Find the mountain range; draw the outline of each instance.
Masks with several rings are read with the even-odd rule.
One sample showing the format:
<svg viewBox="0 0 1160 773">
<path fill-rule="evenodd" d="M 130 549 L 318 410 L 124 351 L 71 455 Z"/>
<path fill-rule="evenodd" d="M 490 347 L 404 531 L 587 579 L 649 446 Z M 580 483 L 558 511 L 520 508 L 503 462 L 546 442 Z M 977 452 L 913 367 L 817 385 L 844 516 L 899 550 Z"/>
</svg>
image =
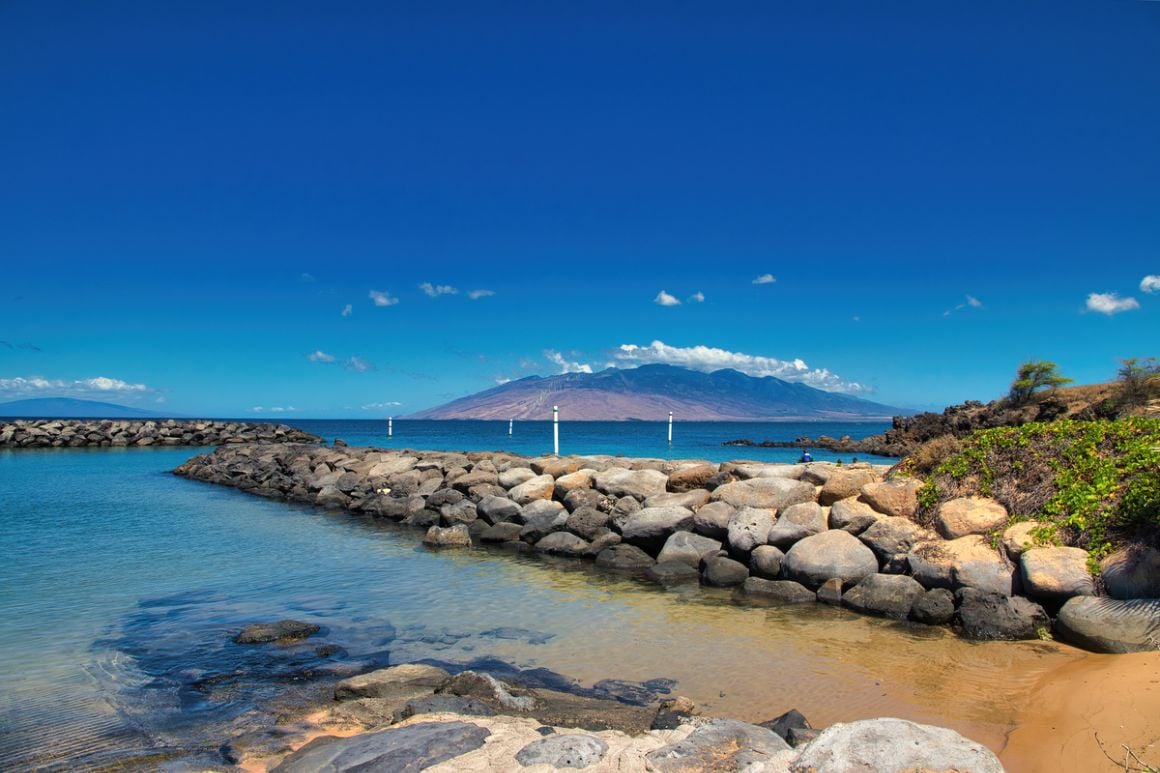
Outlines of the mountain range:
<svg viewBox="0 0 1160 773">
<path fill-rule="evenodd" d="M 533 376 L 514 381 L 404 417 L 414 419 L 551 419 L 553 405 L 559 405 L 561 417 L 573 420 L 664 420 L 670 410 L 678 420 L 824 420 L 883 419 L 914 412 L 855 397 L 833 393 L 770 376 L 754 377 L 729 368 L 707 373 L 664 364 L 652 364 L 630 369 L 611 368 L 597 373 L 571 373 L 547 377 Z"/>
<path fill-rule="evenodd" d="M 104 402 L 72 398 L 54 397 L 23 399 L 0 404 L 0 417 L 13 418 L 155 418 L 172 416 L 174 414 L 164 414 L 137 408 Z"/>
</svg>

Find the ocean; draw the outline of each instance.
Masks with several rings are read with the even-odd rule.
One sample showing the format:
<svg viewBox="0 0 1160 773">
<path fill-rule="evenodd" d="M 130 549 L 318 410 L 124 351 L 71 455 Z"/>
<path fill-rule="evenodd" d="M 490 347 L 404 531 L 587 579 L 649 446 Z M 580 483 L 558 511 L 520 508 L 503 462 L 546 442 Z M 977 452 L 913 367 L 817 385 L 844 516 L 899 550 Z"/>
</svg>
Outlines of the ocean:
<svg viewBox="0 0 1160 773">
<path fill-rule="evenodd" d="M 950 726 L 999 747 L 1027 690 L 1061 656 L 1024 644 L 964 642 L 945 630 L 908 626 L 820 607 L 757 608 L 738 604 L 729 592 L 693 586 L 674 591 L 596 571 L 589 563 L 552 560 L 491 549 L 434 552 L 423 548 L 411 529 L 365 517 L 264 500 L 230 489 L 179 478 L 168 473 L 199 448 L 0 450 L 0 710 L 0 770 L 13 771 L 129 769 L 182 770 L 223 763 L 218 747 L 231 736 L 263 728 L 320 698 L 341 674 L 420 659 L 447 664 L 546 669 L 587 686 L 603 679 L 673 680 L 673 692 L 692 697 L 705 712 L 760 722 L 796 706 L 816 724 L 887 714 Z M 734 437 L 786 437 L 802 431 L 800 425 L 676 425 L 671 452 L 657 424 L 590 424 L 561 427 L 562 452 L 783 459 L 793 450 L 725 449 L 718 442 Z M 299 422 L 299 426 L 351 443 L 544 453 L 545 426 L 518 424 L 511 439 L 487 422 L 399 422 L 389 443 L 376 422 Z M 246 647 L 230 638 L 248 623 L 289 618 L 316 622 L 324 631 L 300 647 Z M 841 432 L 832 426 L 809 425 L 809 430 Z"/>
</svg>

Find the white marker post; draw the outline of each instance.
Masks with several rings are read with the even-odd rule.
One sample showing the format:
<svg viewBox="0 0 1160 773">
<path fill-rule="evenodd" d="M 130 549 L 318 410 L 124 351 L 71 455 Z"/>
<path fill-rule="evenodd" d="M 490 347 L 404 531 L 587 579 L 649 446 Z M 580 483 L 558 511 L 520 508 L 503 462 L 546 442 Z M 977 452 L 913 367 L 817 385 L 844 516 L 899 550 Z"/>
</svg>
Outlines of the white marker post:
<svg viewBox="0 0 1160 773">
<path fill-rule="evenodd" d="M 554 450 L 554 455 L 559 456 L 559 435 L 558 426 L 559 420 L 558 415 L 559 411 L 558 406 L 554 405 L 553 408 L 553 436 L 554 442 L 553 446 Z"/>
<path fill-rule="evenodd" d="M 391 438 L 393 435 L 393 416 L 388 418 L 388 438 Z"/>
<path fill-rule="evenodd" d="M 509 438 L 513 433 L 513 429 L 514 419 L 509 419 L 509 433 L 508 431 Z"/>
<path fill-rule="evenodd" d="M 671 446 L 673 435 L 673 412 L 671 411 L 669 412 L 668 427 L 668 442 Z"/>
</svg>

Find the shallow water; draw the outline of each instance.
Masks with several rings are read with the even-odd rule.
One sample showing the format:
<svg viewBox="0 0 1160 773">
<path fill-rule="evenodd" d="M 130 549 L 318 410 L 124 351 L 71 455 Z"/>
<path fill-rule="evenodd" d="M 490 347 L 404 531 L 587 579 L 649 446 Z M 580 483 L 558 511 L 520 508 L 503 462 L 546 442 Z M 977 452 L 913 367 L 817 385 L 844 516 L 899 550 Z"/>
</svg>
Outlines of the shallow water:
<svg viewBox="0 0 1160 773">
<path fill-rule="evenodd" d="M 79 769 L 117 762 L 154 768 L 141 754 L 160 749 L 179 759 L 214 761 L 225 737 L 269 722 L 271 710 L 292 715 L 348 670 L 428 658 L 459 663 L 491 656 L 524 667 L 546 667 L 588 685 L 601 679 L 676 679 L 674 692 L 692 697 L 707 712 L 761 721 L 796 706 L 817 725 L 885 714 L 948 725 L 998 750 L 1030 688 L 1045 671 L 1078 656 L 1077 651 L 1043 643 L 971 644 L 938 629 L 903 626 L 823 607 L 756 608 L 732 605 L 730 593 L 691 587 L 675 592 L 596 572 L 590 565 L 515 556 L 501 551 L 430 552 L 419 546 L 417 532 L 364 518 L 275 503 L 227 489 L 178 478 L 166 473 L 194 452 L 189 449 L 0 451 L 0 552 L 0 746 L 0 770 Z M 231 644 L 228 638 L 246 624 L 286 616 L 322 624 L 323 634 L 298 647 L 253 649 Z M 316 643 L 334 643 L 340 651 L 319 656 Z"/>
</svg>

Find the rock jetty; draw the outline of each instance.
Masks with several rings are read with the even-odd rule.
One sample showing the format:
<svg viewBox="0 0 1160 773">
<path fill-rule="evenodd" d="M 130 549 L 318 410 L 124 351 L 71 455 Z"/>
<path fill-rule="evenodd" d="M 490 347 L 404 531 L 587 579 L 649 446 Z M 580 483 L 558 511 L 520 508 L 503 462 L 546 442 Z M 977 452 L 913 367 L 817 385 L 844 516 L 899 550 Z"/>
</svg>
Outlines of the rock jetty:
<svg viewBox="0 0 1160 773">
<path fill-rule="evenodd" d="M 285 425 L 278 424 L 208 420 L 84 420 L 52 419 L 48 420 L 20 420 L 0 424 L 0 448 L 93 447 L 204 446 L 243 443 L 320 443 L 322 438 Z"/>
<path fill-rule="evenodd" d="M 592 561 L 605 570 L 637 575 L 665 585 L 689 582 L 734 589 L 739 599 L 750 604 L 827 603 L 862 613 L 927 624 L 952 625 L 963 635 L 979 639 L 1030 639 L 1054 635 L 1078 646 L 1106 653 L 1151 650 L 1160 636 L 1160 599 L 1132 597 L 1130 582 L 1120 584 L 1116 601 L 1097 595 L 1083 551 L 1033 544 L 1022 523 L 1004 529 L 1006 511 L 994 500 L 975 497 L 944 502 L 931 530 L 916 522 L 918 481 L 873 465 L 714 463 L 600 456 L 527 458 L 508 454 L 406 451 L 280 443 L 228 445 L 185 462 L 175 473 L 192 479 L 236 487 L 258 495 L 362 513 L 417 527 L 430 547 L 451 549 L 486 544 Z M 1150 557 L 1134 557 L 1132 566 L 1147 564 Z"/>
</svg>

